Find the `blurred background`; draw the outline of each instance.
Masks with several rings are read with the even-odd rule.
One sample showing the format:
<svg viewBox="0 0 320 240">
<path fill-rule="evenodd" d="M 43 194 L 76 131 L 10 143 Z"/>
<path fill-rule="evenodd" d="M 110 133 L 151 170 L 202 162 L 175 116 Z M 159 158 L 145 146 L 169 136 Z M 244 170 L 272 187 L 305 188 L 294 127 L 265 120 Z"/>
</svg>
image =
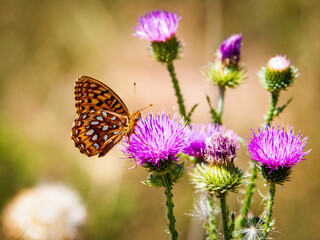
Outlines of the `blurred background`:
<svg viewBox="0 0 320 240">
<path fill-rule="evenodd" d="M 88 210 L 87 223 L 83 229 L 81 238 L 86 240 L 125 239 L 143 240 L 148 239 L 168 239 L 164 190 L 151 188 L 139 183 L 147 178 L 148 173 L 140 167 L 135 168 L 116 147 L 103 158 L 89 158 L 79 152 L 70 138 L 72 123 L 75 117 L 73 86 L 77 76 L 87 75 L 101 80 L 118 93 L 131 111 L 151 104 L 155 106 L 143 112 L 154 111 L 178 112 L 176 100 L 169 75 L 165 67 L 151 59 L 147 51 L 148 42 L 132 36 L 133 26 L 137 24 L 139 15 L 158 9 L 176 10 L 182 19 L 176 36 L 183 41 L 184 49 L 181 59 L 174 62 L 188 111 L 196 103 L 201 103 L 194 114 L 193 121 L 206 123 L 210 121 L 205 95 L 209 95 L 216 107 L 218 90 L 203 77 L 202 70 L 209 62 L 214 60 L 216 50 L 224 39 L 234 33 L 243 33 L 242 64 L 249 75 L 240 88 L 227 91 L 223 119 L 224 124 L 243 137 L 249 134 L 250 128 L 256 129 L 263 121 L 269 98 L 267 91 L 260 84 L 256 73 L 276 54 L 285 54 L 299 70 L 300 74 L 297 82 L 280 96 L 280 105 L 293 96 L 293 101 L 275 122 L 293 125 L 296 130 L 309 137 L 307 149 L 313 148 L 305 163 L 300 163 L 293 171 L 292 180 L 283 187 L 278 188 L 274 212 L 275 228 L 271 236 L 275 239 L 319 239 L 320 191 L 320 164 L 318 160 L 320 140 L 318 127 L 320 120 L 319 102 L 320 78 L 320 2 L 316 0 L 288 0 L 278 1 L 248 0 L 244 1 L 218 0 L 136 0 L 93 0 L 89 1 L 37 0 L 28 1 L 16 0 L 0 0 L 0 110 L 0 210 L 4 207 L 19 190 L 45 182 L 61 182 L 78 190 Z M 196 198 L 187 175 L 174 188 L 175 211 L 180 239 L 192 240 L 201 239 L 202 223 L 187 215 L 193 211 L 193 202 Z M 239 211 L 241 194 L 229 194 L 228 199 L 231 211 Z M 261 198 L 257 190 L 251 210 L 254 214 L 262 213 Z M 248 168 L 249 158 L 241 148 L 236 163 L 243 168 Z M 261 180 L 258 185 L 264 195 L 266 190 Z M 137 83 L 135 101 L 133 85 Z"/>
</svg>

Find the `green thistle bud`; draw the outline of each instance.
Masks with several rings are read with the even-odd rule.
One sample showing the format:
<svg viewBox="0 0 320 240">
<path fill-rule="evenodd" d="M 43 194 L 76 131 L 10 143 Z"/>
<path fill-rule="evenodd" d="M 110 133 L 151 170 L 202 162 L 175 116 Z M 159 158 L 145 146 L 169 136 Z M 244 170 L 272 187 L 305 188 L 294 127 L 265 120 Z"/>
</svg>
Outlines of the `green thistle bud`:
<svg viewBox="0 0 320 240">
<path fill-rule="evenodd" d="M 287 87 L 291 86 L 295 79 L 298 75 L 298 69 L 291 65 L 290 60 L 287 59 L 286 56 L 280 56 L 280 55 L 270 59 L 267 65 L 267 67 L 263 67 L 259 74 L 258 74 L 263 85 L 268 91 L 273 92 L 278 92 L 282 90 L 286 90 Z"/>
<path fill-rule="evenodd" d="M 197 164 L 192 173 L 190 173 L 192 182 L 195 186 L 195 188 L 201 191 L 205 191 L 211 194 L 215 194 L 219 197 L 224 193 L 228 191 L 236 192 L 242 185 L 245 179 L 244 172 L 239 169 L 232 164 L 227 166 L 226 165 L 218 164 L 211 165 L 205 164 Z"/>
<path fill-rule="evenodd" d="M 276 184 L 283 185 L 284 183 L 285 182 L 290 180 L 290 176 L 292 172 L 292 167 L 280 167 L 277 169 L 272 169 L 268 168 L 265 166 L 259 166 L 259 169 L 262 176 L 267 182 Z"/>
<path fill-rule="evenodd" d="M 221 61 L 216 61 L 215 63 L 208 66 L 204 71 L 205 74 L 210 80 L 214 85 L 226 87 L 233 88 L 237 87 L 246 77 L 246 76 L 243 70 L 237 66 L 232 65 L 228 66 L 224 65 Z"/>
<path fill-rule="evenodd" d="M 152 41 L 149 47 L 149 51 L 152 57 L 156 60 L 163 63 L 167 63 L 171 62 L 179 57 L 179 53 L 182 52 L 182 47 L 180 41 L 173 34 L 173 36 L 164 41 Z"/>
</svg>

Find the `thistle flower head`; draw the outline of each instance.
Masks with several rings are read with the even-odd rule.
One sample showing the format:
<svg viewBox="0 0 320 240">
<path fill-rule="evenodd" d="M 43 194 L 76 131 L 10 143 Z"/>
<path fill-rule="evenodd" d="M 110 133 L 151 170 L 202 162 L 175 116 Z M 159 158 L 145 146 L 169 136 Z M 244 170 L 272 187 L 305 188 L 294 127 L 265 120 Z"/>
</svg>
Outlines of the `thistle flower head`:
<svg viewBox="0 0 320 240">
<path fill-rule="evenodd" d="M 240 62 L 240 57 L 241 53 L 240 51 L 242 38 L 242 34 L 234 34 L 229 37 L 225 39 L 223 43 L 221 44 L 220 48 L 221 62 L 226 63 L 226 65 L 238 65 L 239 60 Z"/>
<path fill-rule="evenodd" d="M 59 184 L 44 184 L 34 188 L 24 190 L 17 195 L 9 204 L 5 209 L 2 216 L 3 228 L 3 232 L 9 239 L 24 240 L 37 240 L 41 239 L 64 240 L 70 240 L 77 239 L 80 227 L 84 224 L 86 217 L 86 209 L 82 204 L 79 196 L 77 193 L 63 185 Z"/>
<path fill-rule="evenodd" d="M 290 60 L 286 58 L 286 56 L 277 55 L 269 60 L 267 64 L 267 67 L 263 67 L 259 73 L 260 74 L 258 74 L 263 85 L 268 91 L 273 92 L 278 92 L 282 90 L 286 90 L 287 87 L 291 86 L 293 82 L 294 82 L 298 75 L 298 70 L 293 66 L 291 64 Z"/>
<path fill-rule="evenodd" d="M 302 134 L 299 132 L 295 137 L 294 132 L 294 128 L 288 126 L 286 131 L 283 125 L 281 129 L 279 125 L 277 128 L 274 125 L 270 126 L 266 126 L 265 130 L 258 129 L 257 135 L 252 129 L 252 135 L 250 142 L 247 138 L 247 148 L 250 156 L 253 161 L 260 162 L 262 166 L 264 166 L 271 170 L 275 170 L 281 167 L 288 167 L 290 168 L 296 165 L 299 161 L 305 160 L 304 158 L 311 150 L 304 152 L 304 149 L 307 143 L 307 137 L 302 138 Z"/>
<path fill-rule="evenodd" d="M 153 11 L 146 13 L 144 17 L 140 16 L 139 21 L 136 28 L 134 27 L 135 32 L 133 35 L 137 37 L 151 41 L 151 42 L 158 41 L 164 42 L 165 41 L 173 36 L 177 30 L 181 17 L 178 17 L 176 12 L 172 13 L 165 10 L 161 11 L 162 10 L 156 10 L 158 11 Z"/>
<path fill-rule="evenodd" d="M 225 130 L 225 127 L 221 125 L 209 123 L 210 124 L 196 123 L 192 123 L 188 129 L 189 134 L 188 135 L 188 142 L 191 144 L 186 148 L 184 149 L 184 153 L 190 156 L 197 157 L 197 158 L 202 157 L 203 157 L 204 150 L 206 147 L 206 142 L 205 144 L 206 139 L 214 134 L 220 133 L 224 133 L 235 140 L 236 141 L 238 141 L 238 136 L 231 130 Z"/>
<path fill-rule="evenodd" d="M 125 138 L 125 144 L 120 148 L 129 158 L 134 159 L 138 165 L 150 164 L 159 167 L 160 164 L 165 164 L 168 162 L 177 161 L 177 154 L 189 145 L 187 139 L 188 134 L 185 128 L 185 124 L 183 118 L 175 114 L 171 120 L 170 118 L 170 114 L 166 115 L 165 113 L 159 114 L 154 113 L 147 116 L 142 116 L 129 140 Z"/>
<path fill-rule="evenodd" d="M 233 161 L 236 155 L 236 150 L 239 149 L 239 144 L 237 140 L 237 139 L 231 137 L 226 134 L 219 132 L 221 133 L 216 133 L 212 134 L 209 138 L 207 138 L 205 142 L 206 146 L 204 153 L 205 160 L 210 164 L 225 164 L 223 165 L 233 164 Z"/>
</svg>

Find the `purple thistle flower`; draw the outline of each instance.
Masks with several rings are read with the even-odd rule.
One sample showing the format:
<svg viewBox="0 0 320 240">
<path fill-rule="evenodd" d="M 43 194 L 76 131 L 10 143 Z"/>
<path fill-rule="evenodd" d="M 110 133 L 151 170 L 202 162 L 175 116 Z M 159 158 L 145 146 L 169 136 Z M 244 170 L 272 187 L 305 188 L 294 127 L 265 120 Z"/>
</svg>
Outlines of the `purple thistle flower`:
<svg viewBox="0 0 320 240">
<path fill-rule="evenodd" d="M 227 65 L 230 63 L 236 65 L 237 65 L 240 60 L 240 50 L 241 46 L 242 36 L 241 34 L 234 34 L 224 40 L 220 47 L 221 61 L 227 63 Z"/>
<path fill-rule="evenodd" d="M 144 16 L 145 17 L 140 16 L 139 21 L 137 27 L 134 27 L 135 32 L 133 35 L 140 38 L 148 40 L 152 42 L 159 41 L 163 42 L 174 35 L 177 30 L 181 17 L 178 17 L 176 12 L 172 13 L 165 10 L 161 11 L 160 9 L 156 11 L 152 11 Z"/>
<path fill-rule="evenodd" d="M 258 135 L 252 130 L 253 135 L 250 141 L 246 140 L 249 155 L 253 161 L 261 162 L 261 165 L 272 170 L 276 170 L 280 167 L 292 167 L 301 161 L 306 159 L 302 158 L 307 155 L 311 150 L 304 152 L 304 149 L 307 143 L 307 137 L 302 138 L 302 134 L 299 132 L 297 136 L 294 135 L 294 128 L 288 126 L 286 132 L 283 125 L 281 130 L 279 125 L 277 130 L 274 125 L 272 127 L 266 126 L 265 131 L 258 129 Z"/>
<path fill-rule="evenodd" d="M 205 140 L 206 147 L 204 151 L 204 156 L 207 162 L 211 164 L 213 163 L 216 164 L 227 164 L 232 163 L 233 165 L 233 161 L 236 155 L 236 150 L 239 149 L 240 144 L 239 144 L 237 140 L 231 137 L 227 134 L 220 132 L 219 133 L 215 133 L 210 137 Z"/>
<path fill-rule="evenodd" d="M 130 159 L 135 159 L 137 165 L 143 165 L 149 163 L 159 166 L 160 161 L 177 161 L 177 154 L 179 153 L 188 146 L 187 136 L 187 132 L 185 129 L 185 124 L 184 119 L 176 114 L 174 115 L 172 121 L 170 118 L 170 114 L 166 115 L 165 113 L 159 114 L 154 113 L 147 116 L 143 116 L 135 128 L 134 132 L 130 137 L 130 142 L 128 139 L 124 139 L 125 145 L 120 148 Z"/>
</svg>

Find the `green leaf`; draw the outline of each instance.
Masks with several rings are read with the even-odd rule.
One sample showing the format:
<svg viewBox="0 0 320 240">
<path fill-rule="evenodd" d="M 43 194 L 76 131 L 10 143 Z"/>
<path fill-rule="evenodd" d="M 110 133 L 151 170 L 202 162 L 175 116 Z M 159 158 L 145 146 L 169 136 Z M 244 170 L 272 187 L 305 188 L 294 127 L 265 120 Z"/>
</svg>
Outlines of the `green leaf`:
<svg viewBox="0 0 320 240">
<path fill-rule="evenodd" d="M 282 106 L 275 109 L 274 113 L 274 117 L 280 116 L 279 115 L 288 105 L 292 100 L 292 98 L 290 98 L 287 103 Z"/>
<path fill-rule="evenodd" d="M 192 113 L 193 113 L 196 108 L 199 104 L 198 103 L 194 105 L 191 109 L 187 117 L 188 120 L 190 121 Z"/>
<path fill-rule="evenodd" d="M 210 109 L 210 113 L 213 121 L 214 123 L 218 121 L 218 116 L 214 108 L 212 107 L 211 102 L 211 101 L 208 95 L 206 95 L 206 98 Z"/>
</svg>

